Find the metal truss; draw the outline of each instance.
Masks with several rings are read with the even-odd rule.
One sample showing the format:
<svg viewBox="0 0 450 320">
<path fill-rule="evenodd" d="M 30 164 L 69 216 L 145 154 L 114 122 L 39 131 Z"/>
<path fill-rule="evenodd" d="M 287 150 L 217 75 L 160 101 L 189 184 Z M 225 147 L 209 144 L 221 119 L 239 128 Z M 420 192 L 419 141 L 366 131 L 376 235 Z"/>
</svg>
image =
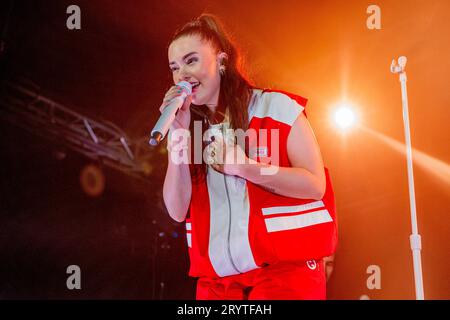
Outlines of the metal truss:
<svg viewBox="0 0 450 320">
<path fill-rule="evenodd" d="M 147 178 L 154 170 L 151 163 L 162 163 L 154 158 L 161 153 L 156 149 L 152 149 L 148 144 L 148 137 L 143 137 L 136 140 L 130 139 L 122 130 L 112 123 L 107 121 L 97 121 L 74 111 L 42 95 L 33 86 L 16 83 L 7 82 L 2 85 L 0 97 L 0 117 L 9 122 L 37 135 L 67 147 L 82 154 L 91 159 L 100 161 L 104 164 L 139 178 Z"/>
</svg>

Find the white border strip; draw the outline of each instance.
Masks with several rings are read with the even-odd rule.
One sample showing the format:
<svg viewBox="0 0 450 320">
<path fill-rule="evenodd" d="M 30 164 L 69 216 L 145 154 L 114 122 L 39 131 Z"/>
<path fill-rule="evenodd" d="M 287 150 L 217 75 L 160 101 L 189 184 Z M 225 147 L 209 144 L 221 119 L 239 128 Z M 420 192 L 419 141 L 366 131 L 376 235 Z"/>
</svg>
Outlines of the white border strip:
<svg viewBox="0 0 450 320">
<path fill-rule="evenodd" d="M 327 209 L 323 210 L 316 211 L 308 213 L 292 216 L 283 216 L 279 217 L 267 218 L 265 220 L 266 227 L 268 232 L 273 232 L 289 230 L 302 228 L 311 226 L 323 223 L 331 222 L 333 221 Z"/>
<path fill-rule="evenodd" d="M 257 103 L 256 108 L 252 113 L 254 117 L 260 118 L 264 118 L 269 117 L 276 121 L 284 123 L 290 126 L 292 126 L 295 121 L 300 113 L 304 110 L 304 107 L 302 106 L 285 94 L 278 92 L 263 92 L 256 103 Z"/>
</svg>

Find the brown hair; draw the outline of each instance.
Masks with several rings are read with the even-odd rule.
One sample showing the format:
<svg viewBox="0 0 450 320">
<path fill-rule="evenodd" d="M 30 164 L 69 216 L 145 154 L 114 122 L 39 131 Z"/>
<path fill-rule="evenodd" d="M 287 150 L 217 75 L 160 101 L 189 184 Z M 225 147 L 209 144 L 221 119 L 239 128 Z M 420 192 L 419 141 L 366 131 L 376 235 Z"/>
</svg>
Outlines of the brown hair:
<svg viewBox="0 0 450 320">
<path fill-rule="evenodd" d="M 189 35 L 196 35 L 200 36 L 202 40 L 207 41 L 219 52 L 225 52 L 228 58 L 223 60 L 226 70 L 221 77 L 219 100 L 219 105 L 228 109 L 230 125 L 231 129 L 238 129 L 247 130 L 248 126 L 248 106 L 251 96 L 251 91 L 253 86 L 243 72 L 243 60 L 237 47 L 232 41 L 230 35 L 226 33 L 218 18 L 210 14 L 202 14 L 197 18 L 189 22 L 176 31 L 169 44 L 179 38 Z M 193 121 L 202 119 L 203 129 L 202 133 L 205 129 L 205 123 L 203 118 L 196 115 L 195 108 L 190 107 L 193 112 L 191 114 L 191 134 L 193 127 Z M 198 169 L 202 169 L 199 171 L 204 173 L 207 167 L 203 164 L 199 166 L 194 164 L 194 172 L 199 173 Z"/>
</svg>

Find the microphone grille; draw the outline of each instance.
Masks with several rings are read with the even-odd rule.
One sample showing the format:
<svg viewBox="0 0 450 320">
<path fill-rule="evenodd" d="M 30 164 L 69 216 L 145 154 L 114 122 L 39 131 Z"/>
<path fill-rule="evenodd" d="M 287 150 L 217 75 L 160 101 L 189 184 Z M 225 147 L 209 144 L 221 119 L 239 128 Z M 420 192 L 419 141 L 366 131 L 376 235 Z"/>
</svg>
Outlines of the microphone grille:
<svg viewBox="0 0 450 320">
<path fill-rule="evenodd" d="M 181 82 L 177 83 L 177 86 L 181 87 L 188 95 L 191 95 L 192 93 L 192 86 L 189 82 L 185 81 L 179 81 Z"/>
</svg>

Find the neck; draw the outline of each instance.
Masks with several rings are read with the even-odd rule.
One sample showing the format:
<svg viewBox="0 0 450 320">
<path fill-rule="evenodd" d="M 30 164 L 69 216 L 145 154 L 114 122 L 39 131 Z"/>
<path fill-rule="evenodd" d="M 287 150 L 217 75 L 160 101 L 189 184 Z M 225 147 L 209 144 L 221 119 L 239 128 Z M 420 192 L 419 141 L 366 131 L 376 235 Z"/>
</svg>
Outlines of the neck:
<svg viewBox="0 0 450 320">
<path fill-rule="evenodd" d="M 225 108 L 219 105 L 207 104 L 206 105 L 206 106 L 208 110 L 207 115 L 209 119 L 209 122 L 213 124 L 223 122 L 223 121 L 225 117 Z"/>
<path fill-rule="evenodd" d="M 209 110 L 210 113 L 213 114 L 217 111 L 218 107 L 218 105 L 216 104 L 206 104 L 206 106 Z"/>
<path fill-rule="evenodd" d="M 210 113 L 213 114 L 214 114 L 218 111 L 222 111 L 222 108 L 221 108 L 219 103 L 220 89 L 216 91 L 213 98 L 209 101 L 211 103 L 206 103 L 207 108 L 208 108 Z"/>
</svg>

